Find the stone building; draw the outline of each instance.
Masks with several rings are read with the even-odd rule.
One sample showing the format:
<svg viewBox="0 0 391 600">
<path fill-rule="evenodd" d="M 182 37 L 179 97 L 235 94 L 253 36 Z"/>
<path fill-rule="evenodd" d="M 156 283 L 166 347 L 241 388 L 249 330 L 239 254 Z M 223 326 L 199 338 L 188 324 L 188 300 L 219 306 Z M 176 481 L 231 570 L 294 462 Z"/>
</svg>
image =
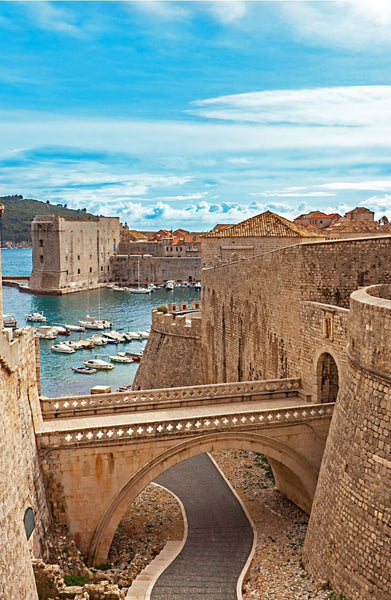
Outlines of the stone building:
<svg viewBox="0 0 391 600">
<path fill-rule="evenodd" d="M 357 207 L 345 213 L 345 218 L 350 221 L 369 221 L 369 222 L 374 220 L 374 212 L 369 209 L 365 207 Z"/>
<path fill-rule="evenodd" d="M 190 282 L 199 281 L 201 276 L 201 261 L 199 258 L 187 257 L 182 258 L 176 257 L 171 258 L 156 256 L 146 254 L 130 255 L 118 254 L 110 257 L 109 264 L 109 277 L 111 281 L 115 281 L 119 283 L 127 283 L 131 285 L 145 285 L 149 283 L 161 284 L 169 280 Z"/>
<path fill-rule="evenodd" d="M 303 214 L 293 220 L 295 224 L 303 227 L 314 226 L 317 230 L 321 230 L 332 225 L 334 223 L 339 221 L 342 217 L 337 213 L 326 214 L 320 211 L 312 211 L 307 214 Z"/>
<path fill-rule="evenodd" d="M 284 218 L 269 211 L 246 220 L 238 224 L 216 229 L 209 233 L 203 235 L 201 239 L 201 256 L 203 267 L 226 263 L 241 258 L 250 258 L 262 253 L 284 247 L 324 239 L 318 233 L 314 233 Z"/>
<path fill-rule="evenodd" d="M 29 290 L 33 292 L 62 294 L 98 286 L 101 283 L 108 281 L 110 256 L 116 251 L 120 238 L 121 226 L 118 218 L 100 217 L 96 219 L 80 220 L 69 220 L 62 217 L 47 215 L 36 216 L 32 224 L 33 271 L 29 283 Z"/>
</svg>

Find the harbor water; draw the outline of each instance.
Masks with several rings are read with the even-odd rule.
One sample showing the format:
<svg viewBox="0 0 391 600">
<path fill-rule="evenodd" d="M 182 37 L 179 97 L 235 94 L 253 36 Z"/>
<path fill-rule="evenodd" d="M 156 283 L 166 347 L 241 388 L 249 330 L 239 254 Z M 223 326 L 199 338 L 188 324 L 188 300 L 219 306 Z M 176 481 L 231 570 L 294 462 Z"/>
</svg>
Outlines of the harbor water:
<svg viewBox="0 0 391 600">
<path fill-rule="evenodd" d="M 148 330 L 151 325 L 151 312 L 153 307 L 172 302 L 200 300 L 200 292 L 192 288 L 176 288 L 172 291 L 161 289 L 146 295 L 131 294 L 127 292 L 120 293 L 104 288 L 60 296 L 36 295 L 21 293 L 17 288 L 3 286 L 3 308 L 5 314 L 13 314 L 16 318 L 19 326 L 38 325 L 26 323 L 25 314 L 33 312 L 42 312 L 47 318 L 47 325 L 78 324 L 78 319 L 84 319 L 87 313 L 95 318 L 106 319 L 113 323 L 113 328 L 120 331 L 131 331 Z M 98 385 L 110 386 L 113 392 L 121 386 L 131 385 L 139 363 L 123 364 L 116 364 L 112 371 L 99 371 L 91 376 L 73 372 L 71 367 L 83 365 L 83 360 L 98 357 L 110 362 L 109 355 L 115 355 L 119 351 L 138 351 L 145 347 L 146 340 L 95 348 L 91 350 L 82 350 L 72 354 L 61 354 L 52 352 L 49 347 L 66 339 L 71 340 L 85 339 L 98 332 L 91 330 L 83 332 L 72 332 L 69 337 L 58 336 L 56 340 L 40 340 L 41 374 L 42 395 L 50 397 L 55 397 L 67 395 L 88 394 L 93 386 Z M 3 276 L 22 276 L 31 274 L 31 249 L 4 249 L 1 253 Z"/>
</svg>

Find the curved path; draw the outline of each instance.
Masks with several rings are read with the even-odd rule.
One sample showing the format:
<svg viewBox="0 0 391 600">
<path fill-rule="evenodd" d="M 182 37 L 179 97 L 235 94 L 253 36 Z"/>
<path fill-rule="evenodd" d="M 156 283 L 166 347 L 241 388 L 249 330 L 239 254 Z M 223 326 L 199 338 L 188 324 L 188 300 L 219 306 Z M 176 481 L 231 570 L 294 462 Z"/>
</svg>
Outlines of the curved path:
<svg viewBox="0 0 391 600">
<path fill-rule="evenodd" d="M 254 532 L 238 500 L 212 461 L 207 454 L 201 454 L 175 465 L 157 478 L 156 482 L 172 491 L 183 503 L 188 521 L 188 536 L 182 551 L 158 579 L 151 593 L 151 600 L 237 600 L 237 582 L 252 549 Z"/>
</svg>

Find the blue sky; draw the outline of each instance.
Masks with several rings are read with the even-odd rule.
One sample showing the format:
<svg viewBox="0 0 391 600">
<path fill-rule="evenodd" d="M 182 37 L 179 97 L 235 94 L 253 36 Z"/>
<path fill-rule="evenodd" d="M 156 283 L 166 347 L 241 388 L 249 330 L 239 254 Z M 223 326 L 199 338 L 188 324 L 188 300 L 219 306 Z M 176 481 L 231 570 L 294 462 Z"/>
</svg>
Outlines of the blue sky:
<svg viewBox="0 0 391 600">
<path fill-rule="evenodd" d="M 16 193 L 77 208 L 86 208 L 102 215 L 117 215 L 131 227 L 142 229 L 181 227 L 205 232 L 218 223 L 234 223 L 268 209 L 290 218 L 312 209 L 343 212 L 361 204 L 376 210 L 376 217 L 391 215 L 391 4 L 390 0 L 232 2 L 227 1 L 140 2 L 0 2 L 0 195 Z"/>
</svg>

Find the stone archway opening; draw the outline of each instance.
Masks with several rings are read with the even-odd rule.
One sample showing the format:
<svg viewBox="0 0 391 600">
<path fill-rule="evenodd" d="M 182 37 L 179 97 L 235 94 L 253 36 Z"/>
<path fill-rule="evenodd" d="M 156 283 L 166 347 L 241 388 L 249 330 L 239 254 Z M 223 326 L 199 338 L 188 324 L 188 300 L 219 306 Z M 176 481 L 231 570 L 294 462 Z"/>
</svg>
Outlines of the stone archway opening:
<svg viewBox="0 0 391 600">
<path fill-rule="evenodd" d="M 332 355 L 325 351 L 318 359 L 317 370 L 317 394 L 318 402 L 325 403 L 335 402 L 337 398 L 339 389 L 339 374 L 337 365 Z"/>
</svg>

